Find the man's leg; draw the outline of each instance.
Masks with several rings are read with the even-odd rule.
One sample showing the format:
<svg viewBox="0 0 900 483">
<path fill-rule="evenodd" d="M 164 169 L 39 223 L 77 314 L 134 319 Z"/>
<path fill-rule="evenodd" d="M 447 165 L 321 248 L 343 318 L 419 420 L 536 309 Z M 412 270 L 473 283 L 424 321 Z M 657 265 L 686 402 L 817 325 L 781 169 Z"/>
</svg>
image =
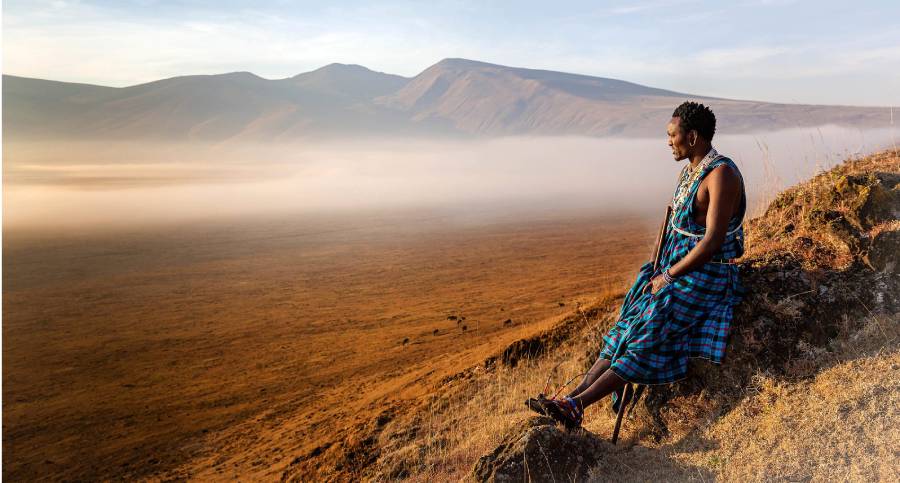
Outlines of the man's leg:
<svg viewBox="0 0 900 483">
<path fill-rule="evenodd" d="M 579 407 L 583 409 L 624 386 L 627 382 L 610 370 L 606 370 L 587 389 L 575 396 L 570 396 L 578 403 Z"/>
<path fill-rule="evenodd" d="M 587 389 L 609 368 L 611 363 L 609 360 L 599 358 L 593 365 L 591 369 L 587 372 L 582 381 L 578 386 L 567 394 L 565 395 L 568 397 L 574 397 Z"/>
</svg>

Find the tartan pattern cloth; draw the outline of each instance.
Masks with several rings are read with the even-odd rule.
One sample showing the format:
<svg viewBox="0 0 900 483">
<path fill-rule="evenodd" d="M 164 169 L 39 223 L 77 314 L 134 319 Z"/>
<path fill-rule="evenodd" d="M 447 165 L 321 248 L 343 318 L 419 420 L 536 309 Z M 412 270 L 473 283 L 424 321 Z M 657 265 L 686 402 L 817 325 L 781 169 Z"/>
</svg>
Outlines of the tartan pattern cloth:
<svg viewBox="0 0 900 483">
<path fill-rule="evenodd" d="M 626 381 L 639 384 L 667 384 L 686 377 L 688 357 L 704 358 L 720 364 L 724 355 L 733 308 L 745 295 L 736 265 L 720 263 L 714 261 L 740 257 L 743 253 L 744 234 L 741 226 L 746 209 L 746 196 L 742 181 L 742 198 L 739 213 L 730 219 L 726 240 L 710 262 L 691 272 L 680 276 L 654 294 L 642 293 L 645 284 L 686 255 L 702 238 L 705 228 L 694 222 L 693 203 L 701 181 L 716 167 L 726 164 L 740 174 L 735 162 L 711 149 L 707 156 L 708 163 L 690 188 L 686 203 L 674 204 L 671 224 L 665 228 L 665 241 L 656 273 L 651 260 L 641 266 L 637 279 L 626 295 L 617 322 L 603 338 L 604 344 L 599 357 L 611 361 L 611 370 Z M 672 224 L 685 232 L 699 236 L 690 236 L 674 231 Z M 682 183 L 687 178 L 686 171 L 682 171 Z"/>
</svg>

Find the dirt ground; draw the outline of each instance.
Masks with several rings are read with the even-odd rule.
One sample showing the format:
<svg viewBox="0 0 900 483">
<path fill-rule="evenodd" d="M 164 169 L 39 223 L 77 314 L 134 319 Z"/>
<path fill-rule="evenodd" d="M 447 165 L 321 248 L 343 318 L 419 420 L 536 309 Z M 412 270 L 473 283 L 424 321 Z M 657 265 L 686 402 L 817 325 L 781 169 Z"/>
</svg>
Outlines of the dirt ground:
<svg viewBox="0 0 900 483">
<path fill-rule="evenodd" d="M 321 445 L 338 443 L 346 429 L 370 420 L 393 401 L 420 395 L 443 377 L 476 363 L 514 340 L 539 331 L 573 310 L 576 301 L 627 283 L 650 252 L 657 220 L 583 216 L 459 224 L 438 217 L 407 220 L 391 216 L 356 218 L 276 218 L 101 232 L 3 232 L 3 476 L 12 480 L 78 480 L 187 477 L 277 479 L 296 458 Z"/>
</svg>

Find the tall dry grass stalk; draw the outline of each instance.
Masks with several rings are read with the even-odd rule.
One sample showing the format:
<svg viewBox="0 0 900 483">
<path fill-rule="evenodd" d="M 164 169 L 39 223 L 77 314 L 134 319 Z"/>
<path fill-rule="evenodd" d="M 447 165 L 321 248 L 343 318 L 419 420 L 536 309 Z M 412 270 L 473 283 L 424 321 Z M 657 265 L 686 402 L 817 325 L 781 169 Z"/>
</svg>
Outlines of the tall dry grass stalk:
<svg viewBox="0 0 900 483">
<path fill-rule="evenodd" d="M 751 217 L 761 216 L 770 202 L 782 189 L 782 180 L 778 175 L 774 164 L 771 159 L 768 144 L 755 137 L 757 146 L 761 153 L 764 174 L 763 179 L 763 185 L 759 191 L 759 197 L 756 204 L 748 215 Z"/>
<path fill-rule="evenodd" d="M 894 129 L 894 121 L 893 106 L 891 106 L 890 111 L 890 126 L 892 145 L 894 151 L 897 151 L 897 147 L 895 138 Z"/>
</svg>

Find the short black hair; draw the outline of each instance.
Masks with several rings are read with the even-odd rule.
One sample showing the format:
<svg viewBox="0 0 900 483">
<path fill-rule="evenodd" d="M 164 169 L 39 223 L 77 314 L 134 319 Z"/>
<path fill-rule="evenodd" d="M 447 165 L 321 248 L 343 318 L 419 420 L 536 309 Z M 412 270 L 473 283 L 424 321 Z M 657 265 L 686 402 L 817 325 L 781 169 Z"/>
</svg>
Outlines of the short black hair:
<svg viewBox="0 0 900 483">
<path fill-rule="evenodd" d="M 693 129 L 697 130 L 698 134 L 710 142 L 715 134 L 716 119 L 714 114 L 708 107 L 696 102 L 690 101 L 686 101 L 677 107 L 673 112 L 672 117 L 680 117 L 680 125 L 684 133 L 686 133 Z"/>
</svg>

